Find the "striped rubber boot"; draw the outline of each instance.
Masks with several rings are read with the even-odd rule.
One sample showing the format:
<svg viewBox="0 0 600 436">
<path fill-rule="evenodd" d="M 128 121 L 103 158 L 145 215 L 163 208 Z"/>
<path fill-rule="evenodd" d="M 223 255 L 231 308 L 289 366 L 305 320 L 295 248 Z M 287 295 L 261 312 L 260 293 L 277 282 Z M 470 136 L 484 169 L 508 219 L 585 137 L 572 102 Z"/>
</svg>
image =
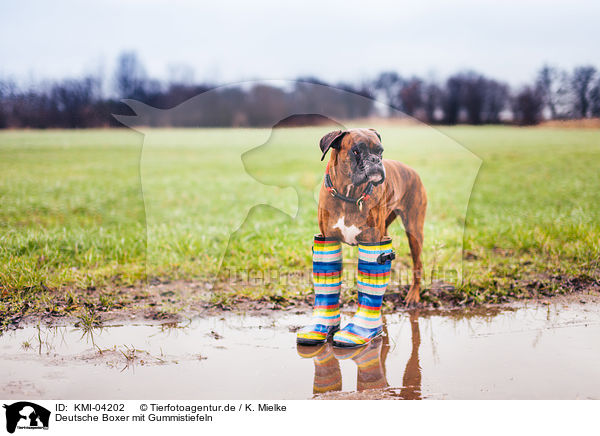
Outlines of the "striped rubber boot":
<svg viewBox="0 0 600 436">
<path fill-rule="evenodd" d="M 359 244 L 358 277 L 357 281 L 358 291 L 358 310 L 347 326 L 335 334 L 333 338 L 333 345 L 337 347 L 354 347 L 366 344 L 382 333 L 381 307 L 384 294 L 390 277 L 391 261 L 394 257 L 391 240 L 389 238 L 379 243 Z"/>
<path fill-rule="evenodd" d="M 297 343 L 301 345 L 315 345 L 325 343 L 332 334 L 339 329 L 340 320 L 339 297 L 341 288 L 342 260 L 341 243 L 334 239 L 316 235 L 314 239 L 313 252 L 313 278 L 315 297 L 313 313 L 313 323 L 300 330 L 297 335 Z"/>
</svg>

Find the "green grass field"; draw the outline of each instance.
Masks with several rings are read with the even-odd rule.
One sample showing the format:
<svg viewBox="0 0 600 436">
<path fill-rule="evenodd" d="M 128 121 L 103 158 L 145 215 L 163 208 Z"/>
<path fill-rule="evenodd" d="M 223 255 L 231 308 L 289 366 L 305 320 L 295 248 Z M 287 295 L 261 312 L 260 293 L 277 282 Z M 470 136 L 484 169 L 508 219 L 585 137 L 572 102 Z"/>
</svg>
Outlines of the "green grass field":
<svg viewBox="0 0 600 436">
<path fill-rule="evenodd" d="M 58 311 L 58 306 L 78 300 L 80 290 L 109 300 L 109 291 L 161 280 L 216 281 L 215 289 L 230 293 L 305 295 L 311 290 L 309 280 L 292 281 L 288 279 L 310 270 L 310 243 L 317 230 L 315 196 L 324 170 L 317 143 L 330 128 L 279 129 L 262 149 L 254 148 L 270 139 L 270 129 L 220 129 L 152 130 L 143 135 L 129 130 L 52 131 L 5 131 L 0 133 L 0 315 L 5 321 L 11 314 Z M 540 290 L 547 294 L 569 291 L 564 283 L 593 281 L 599 278 L 600 232 L 600 132 L 594 130 L 496 127 L 445 127 L 438 130 L 424 127 L 380 126 L 387 157 L 399 159 L 418 169 L 430 197 L 424 254 L 426 288 L 435 278 L 455 283 L 452 297 L 459 303 L 501 302 L 508 297 L 523 297 Z M 397 265 L 404 271 L 410 265 L 407 247 L 400 222 L 390 229 L 398 256 Z M 253 286 L 252 277 L 266 273 L 277 277 Z M 479 162 L 464 146 L 483 161 L 471 194 L 470 187 Z M 464 264 L 462 254 L 464 209 L 470 196 L 464 236 Z M 462 282 L 442 272 L 462 269 Z M 344 255 L 350 260 L 355 252 L 348 246 Z M 246 272 L 231 279 L 230 271 Z"/>
</svg>

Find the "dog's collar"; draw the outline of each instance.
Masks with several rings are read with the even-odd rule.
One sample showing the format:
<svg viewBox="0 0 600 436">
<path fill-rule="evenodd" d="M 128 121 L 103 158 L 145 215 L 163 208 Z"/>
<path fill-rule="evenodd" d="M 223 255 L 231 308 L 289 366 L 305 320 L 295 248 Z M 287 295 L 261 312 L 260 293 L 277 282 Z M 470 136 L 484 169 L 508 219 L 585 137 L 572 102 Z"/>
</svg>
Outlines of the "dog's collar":
<svg viewBox="0 0 600 436">
<path fill-rule="evenodd" d="M 333 185 L 331 178 L 329 174 L 329 161 L 326 168 L 324 181 L 324 185 L 327 190 L 333 197 L 349 203 L 352 203 L 357 205 L 360 211 L 362 211 L 363 202 L 369 198 L 372 192 L 374 187 L 373 183 L 369 181 L 366 186 L 362 194 L 357 198 L 348 197 L 344 195 L 339 193 Z"/>
</svg>

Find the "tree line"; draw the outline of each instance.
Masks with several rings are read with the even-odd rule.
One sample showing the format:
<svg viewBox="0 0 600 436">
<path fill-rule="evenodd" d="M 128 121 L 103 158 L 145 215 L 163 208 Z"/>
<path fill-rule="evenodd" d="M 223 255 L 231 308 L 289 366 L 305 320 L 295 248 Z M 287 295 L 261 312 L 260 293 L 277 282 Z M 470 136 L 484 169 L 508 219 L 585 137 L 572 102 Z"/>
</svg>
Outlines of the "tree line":
<svg viewBox="0 0 600 436">
<path fill-rule="evenodd" d="M 540 69 L 532 83 L 513 89 L 506 83 L 473 71 L 458 72 L 441 81 L 412 76 L 406 78 L 394 71 L 382 72 L 373 79 L 358 83 L 341 83 L 329 84 L 313 77 L 298 78 L 290 88 L 261 83 L 220 88 L 211 83 L 195 83 L 189 79 L 161 81 L 148 77 L 136 53 L 124 53 L 119 56 L 116 68 L 110 81 L 112 92 L 105 93 L 103 78 L 95 76 L 49 82 L 24 89 L 7 80 L 0 80 L 0 128 L 76 128 L 121 126 L 111 114 L 132 114 L 120 99 L 134 99 L 156 108 L 169 109 L 191 98 L 209 91 L 199 113 L 182 119 L 157 121 L 157 125 L 196 126 L 266 126 L 273 118 L 273 114 L 285 113 L 285 108 L 292 106 L 303 113 L 317 113 L 326 106 L 328 114 L 341 120 L 374 116 L 396 116 L 396 110 L 430 124 L 504 124 L 533 125 L 547 119 L 575 119 L 600 116 L 600 75 L 594 66 L 579 66 L 569 72 L 546 64 Z M 327 85 L 369 98 L 360 100 L 344 97 L 345 93 L 316 91 L 310 84 Z M 372 99 L 384 102 L 391 108 L 383 115 Z"/>
</svg>

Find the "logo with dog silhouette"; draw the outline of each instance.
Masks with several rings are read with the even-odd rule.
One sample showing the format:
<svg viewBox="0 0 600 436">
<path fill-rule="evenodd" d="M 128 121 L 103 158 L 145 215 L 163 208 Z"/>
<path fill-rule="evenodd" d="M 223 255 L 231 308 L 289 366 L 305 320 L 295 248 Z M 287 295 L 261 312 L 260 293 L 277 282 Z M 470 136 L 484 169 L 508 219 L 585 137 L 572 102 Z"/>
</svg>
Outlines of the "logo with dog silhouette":
<svg viewBox="0 0 600 436">
<path fill-rule="evenodd" d="M 48 429 L 50 416 L 51 412 L 45 408 L 34 403 L 22 401 L 23 402 L 17 402 L 10 405 L 4 405 L 6 416 L 6 428 L 9 433 L 14 433 L 16 429 Z"/>
</svg>

